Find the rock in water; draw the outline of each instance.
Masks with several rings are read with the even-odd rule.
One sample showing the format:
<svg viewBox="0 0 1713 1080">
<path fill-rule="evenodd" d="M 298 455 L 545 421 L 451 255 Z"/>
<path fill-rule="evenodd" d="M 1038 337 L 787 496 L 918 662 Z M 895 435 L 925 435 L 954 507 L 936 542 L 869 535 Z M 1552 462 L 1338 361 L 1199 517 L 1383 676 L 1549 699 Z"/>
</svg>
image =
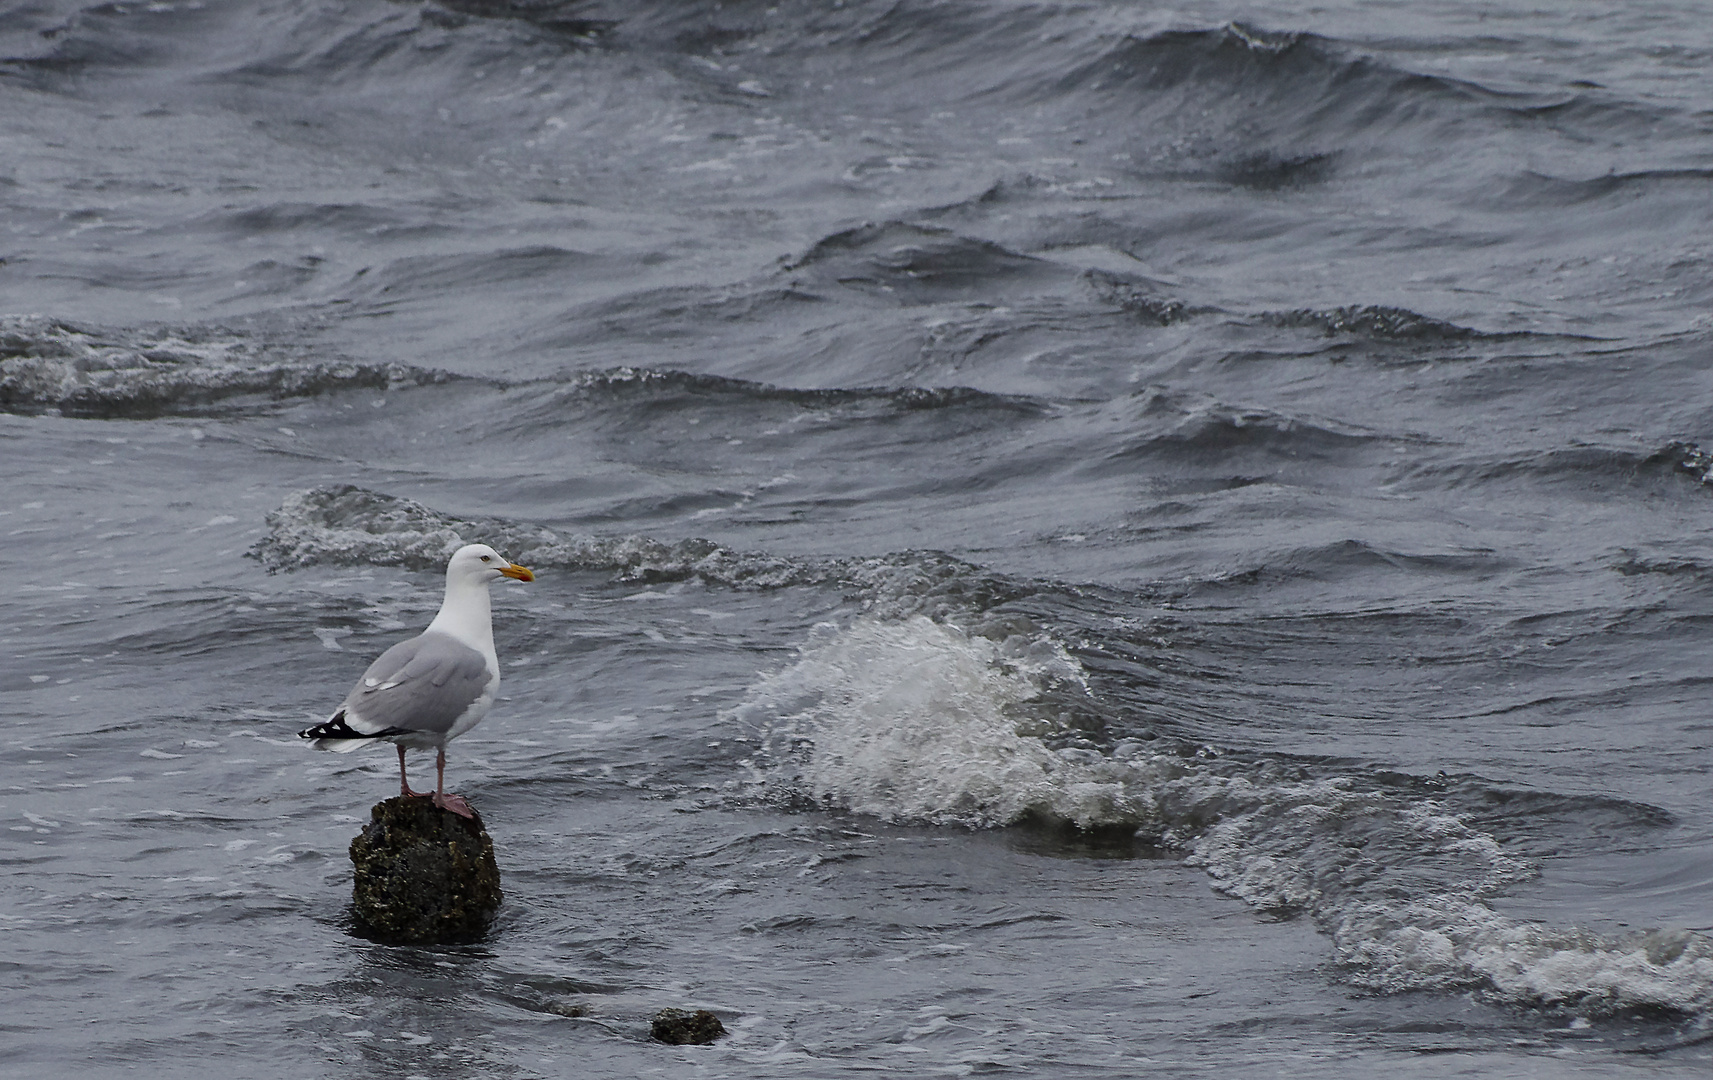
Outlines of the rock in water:
<svg viewBox="0 0 1713 1080">
<path fill-rule="evenodd" d="M 693 1013 L 673 1008 L 667 1008 L 660 1011 L 652 1020 L 651 1033 L 653 1038 L 662 1042 L 676 1045 L 689 1044 L 708 1044 L 727 1033 L 717 1016 L 708 1010 L 698 1010 Z"/>
<path fill-rule="evenodd" d="M 396 796 L 373 806 L 371 821 L 351 843 L 349 851 L 355 870 L 353 901 L 358 928 L 368 936 L 393 944 L 461 943 L 476 940 L 485 933 L 502 899 L 499 875 L 490 838 L 478 814 L 468 819 L 437 807 L 428 799 Z"/>
</svg>

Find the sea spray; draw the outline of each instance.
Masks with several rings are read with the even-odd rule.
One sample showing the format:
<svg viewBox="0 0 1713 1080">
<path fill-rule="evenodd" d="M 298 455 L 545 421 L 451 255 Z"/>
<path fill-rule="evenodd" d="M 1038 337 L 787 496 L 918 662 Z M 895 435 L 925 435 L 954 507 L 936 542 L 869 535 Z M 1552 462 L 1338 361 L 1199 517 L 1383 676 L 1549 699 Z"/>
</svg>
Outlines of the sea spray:
<svg viewBox="0 0 1713 1080">
<path fill-rule="evenodd" d="M 762 677 L 732 716 L 755 732 L 772 782 L 819 802 L 891 820 L 992 828 L 1034 815 L 1090 827 L 1118 822 L 1142 824 L 1155 818 L 1144 787 L 1135 783 L 1137 768 L 1076 749 L 1056 750 L 1020 729 L 1052 723 L 1030 707 L 1042 698 L 1041 682 L 1081 678 L 1075 663 L 1061 648 L 1044 655 L 1019 642 L 996 642 L 917 615 L 898 623 L 864 618 L 845 630 L 822 623 L 792 666 Z"/>
<path fill-rule="evenodd" d="M 1532 925 L 1497 913 L 1485 900 L 1538 873 L 1536 867 L 1435 799 L 1390 788 L 1356 773 L 1316 776 L 1308 767 L 1266 758 L 1246 759 L 1128 740 L 1106 754 L 1083 746 L 1051 747 L 1053 689 L 1088 686 L 1073 656 L 1050 637 L 1014 635 L 1000 642 L 919 615 L 894 622 L 872 617 L 818 625 L 793 662 L 760 676 L 726 717 L 747 729 L 758 750 L 746 763 L 764 795 L 903 822 L 991 829 L 1033 820 L 1069 822 L 1086 829 L 1127 828 L 1205 868 L 1216 889 L 1273 918 L 1307 917 L 1332 940 L 1332 969 L 1349 984 L 1377 992 L 1472 990 L 1499 1001 L 1562 1006 L 1592 1016 L 1638 1006 L 1700 1013 L 1713 1004 L 1713 942 L 1689 931 L 1658 931 L 1621 937 Z"/>
</svg>

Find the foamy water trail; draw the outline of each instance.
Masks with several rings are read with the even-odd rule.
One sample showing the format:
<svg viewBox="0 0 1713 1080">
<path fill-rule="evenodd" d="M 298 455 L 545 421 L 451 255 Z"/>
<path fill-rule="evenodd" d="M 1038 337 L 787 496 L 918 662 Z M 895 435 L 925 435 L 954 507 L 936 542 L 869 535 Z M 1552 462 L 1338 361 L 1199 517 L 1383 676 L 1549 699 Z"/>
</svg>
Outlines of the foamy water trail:
<svg viewBox="0 0 1713 1080">
<path fill-rule="evenodd" d="M 1204 867 L 1217 889 L 1277 917 L 1305 915 L 1332 939 L 1334 968 L 1351 984 L 1379 992 L 1469 989 L 1509 1002 L 1562 1005 L 1591 1015 L 1644 1006 L 1700 1013 L 1713 1006 L 1713 942 L 1689 931 L 1658 931 L 1623 937 L 1523 923 L 1498 913 L 1485 900 L 1536 874 L 1534 866 L 1439 802 L 1384 789 L 1360 775 L 1314 777 L 1279 761 L 1211 760 L 1133 740 L 1101 753 L 1082 747 L 1054 748 L 1056 698 L 1087 686 L 1079 666 L 1063 647 L 1046 636 L 995 641 L 919 616 L 895 622 L 865 616 L 847 626 L 819 625 L 792 664 L 761 676 L 729 717 L 747 727 L 759 748 L 749 764 L 766 792 L 894 821 L 985 828 L 1043 819 L 1092 828 L 1126 827 Z"/>
</svg>

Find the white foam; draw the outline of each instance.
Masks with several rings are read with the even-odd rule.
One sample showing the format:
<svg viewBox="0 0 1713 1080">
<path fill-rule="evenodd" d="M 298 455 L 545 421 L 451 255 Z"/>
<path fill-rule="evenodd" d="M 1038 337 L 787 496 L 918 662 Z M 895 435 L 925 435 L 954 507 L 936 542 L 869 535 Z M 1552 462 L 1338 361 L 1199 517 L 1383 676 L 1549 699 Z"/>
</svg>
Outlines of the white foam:
<svg viewBox="0 0 1713 1080">
<path fill-rule="evenodd" d="M 791 664 L 759 678 L 728 717 L 746 726 L 760 748 L 750 764 L 767 790 L 897 822 L 994 827 L 1036 816 L 1092 826 L 1131 826 L 1206 868 L 1216 888 L 1277 916 L 1306 915 L 1331 937 L 1335 964 L 1350 983 L 1381 992 L 1469 989 L 1509 1002 L 1563 1005 L 1589 1014 L 1645 1005 L 1699 1013 L 1713 1007 L 1713 941 L 1688 931 L 1660 931 L 1620 938 L 1518 922 L 1493 910 L 1484 900 L 1536 872 L 1490 836 L 1434 800 L 1365 784 L 1359 776 L 1313 778 L 1278 762 L 1200 760 L 1126 741 L 1111 756 L 1082 747 L 1054 750 L 1051 690 L 1081 686 L 1083 672 L 1065 650 L 1043 635 L 997 642 L 921 616 L 889 622 L 872 616 L 818 627 Z"/>
<path fill-rule="evenodd" d="M 1685 930 L 1656 930 L 1613 938 L 1578 928 L 1554 928 L 1512 920 L 1477 901 L 1442 894 L 1396 905 L 1366 904 L 1341 911 L 1330 929 L 1338 962 L 1347 969 L 1350 982 L 1380 991 L 1475 988 L 1507 1001 L 1564 1005 L 1592 1015 L 1640 1006 L 1701 1013 L 1713 1008 L 1713 945 L 1706 936 Z"/>
<path fill-rule="evenodd" d="M 1087 826 L 1149 820 L 1153 807 L 1135 797 L 1135 768 L 1099 757 L 1092 765 L 1081 754 L 1057 752 L 1017 728 L 1043 722 L 1027 708 L 1040 694 L 1040 679 L 1081 677 L 1075 662 L 1063 653 L 1001 644 L 919 616 L 895 623 L 863 618 L 845 630 L 823 624 L 790 667 L 763 677 L 732 714 L 762 739 L 765 781 L 830 804 L 889 820 L 986 827 L 1013 823 L 1029 815 L 1049 816 Z"/>
</svg>

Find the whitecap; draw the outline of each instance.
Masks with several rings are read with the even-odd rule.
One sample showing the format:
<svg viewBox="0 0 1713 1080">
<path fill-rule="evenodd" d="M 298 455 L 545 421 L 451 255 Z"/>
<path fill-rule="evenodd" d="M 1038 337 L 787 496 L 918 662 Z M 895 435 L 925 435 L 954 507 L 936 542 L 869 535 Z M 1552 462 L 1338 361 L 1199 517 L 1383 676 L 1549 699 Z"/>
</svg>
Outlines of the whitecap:
<svg viewBox="0 0 1713 1080">
<path fill-rule="evenodd" d="M 1535 875 L 1535 866 L 1434 798 L 1348 774 L 1321 776 L 1279 761 L 1192 754 L 1190 748 L 1127 740 L 1108 752 L 1085 745 L 1059 746 L 1053 698 L 1087 689 L 1079 664 L 1045 633 L 996 641 L 920 615 L 892 622 L 867 615 L 847 625 L 819 625 L 791 663 L 759 677 L 725 718 L 745 726 L 758 749 L 746 763 L 764 797 L 799 800 L 891 821 L 987 828 L 1034 820 L 1069 822 L 1084 828 L 1127 828 L 1205 868 L 1215 888 L 1277 918 L 1308 916 L 1331 940 L 1335 967 L 1350 984 L 1378 992 L 1471 990 L 1505 1002 L 1562 1006 L 1591 1015 L 1640 1006 L 1701 1013 L 1713 1006 L 1713 940 L 1691 931 L 1656 931 L 1620 937 L 1522 922 L 1495 911 L 1486 900 Z"/>
</svg>

